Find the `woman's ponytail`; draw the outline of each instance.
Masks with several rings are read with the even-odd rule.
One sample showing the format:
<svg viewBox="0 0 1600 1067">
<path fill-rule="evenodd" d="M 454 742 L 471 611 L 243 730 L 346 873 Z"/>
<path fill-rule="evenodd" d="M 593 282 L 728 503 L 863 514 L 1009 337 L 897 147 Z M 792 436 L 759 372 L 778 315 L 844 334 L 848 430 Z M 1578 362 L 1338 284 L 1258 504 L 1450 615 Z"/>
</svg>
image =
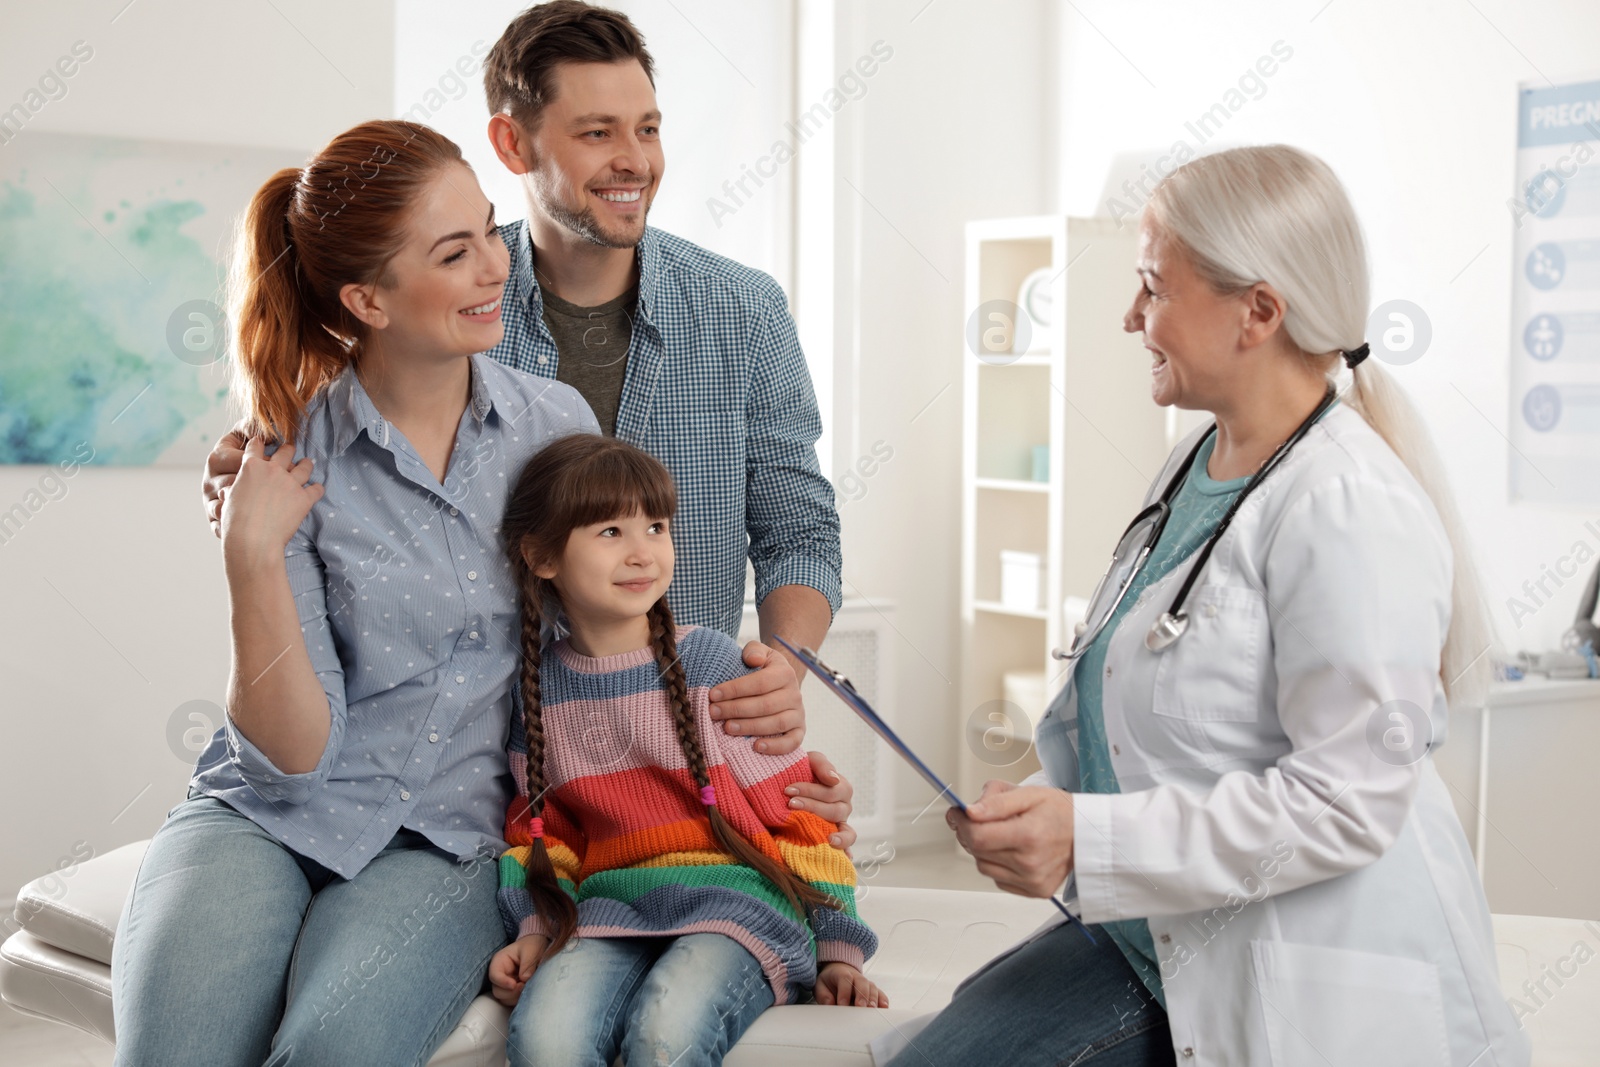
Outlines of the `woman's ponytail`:
<svg viewBox="0 0 1600 1067">
<path fill-rule="evenodd" d="M 1481 706 L 1487 696 L 1492 670 L 1494 636 L 1485 606 L 1473 552 L 1436 449 L 1417 411 L 1393 377 L 1369 359 L 1358 364 L 1351 372 L 1354 382 L 1344 398 L 1390 446 L 1431 499 L 1452 547 L 1453 577 L 1451 622 L 1441 654 L 1441 679 L 1452 706 L 1466 708 Z"/>
<path fill-rule="evenodd" d="M 324 352 L 321 361 L 307 352 L 306 308 L 299 286 L 298 258 L 290 237 L 289 216 L 302 175 L 298 168 L 286 168 L 275 173 L 253 197 L 240 226 L 232 266 L 230 321 L 234 324 L 237 371 L 233 379 L 236 398 L 252 424 L 250 433 L 292 443 L 306 395 L 301 383 L 310 377 L 319 381 L 332 376 L 344 364 L 332 353 Z M 328 360 L 334 358 L 322 374 L 303 366 L 309 357 L 314 363 Z M 325 349 L 313 336 L 323 331 L 312 331 L 311 345 Z"/>
</svg>

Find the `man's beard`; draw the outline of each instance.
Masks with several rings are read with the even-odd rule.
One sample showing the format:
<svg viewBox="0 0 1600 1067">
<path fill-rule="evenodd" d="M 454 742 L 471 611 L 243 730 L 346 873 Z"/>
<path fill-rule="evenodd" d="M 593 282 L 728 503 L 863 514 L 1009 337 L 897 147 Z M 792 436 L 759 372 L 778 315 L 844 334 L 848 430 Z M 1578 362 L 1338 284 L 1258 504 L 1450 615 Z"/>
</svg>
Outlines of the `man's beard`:
<svg viewBox="0 0 1600 1067">
<path fill-rule="evenodd" d="M 642 238 L 643 230 L 636 236 L 617 237 L 610 234 L 602 227 L 595 212 L 591 207 L 576 212 L 554 197 L 540 195 L 541 205 L 552 219 L 575 234 L 595 245 L 608 248 L 635 248 Z M 645 217 L 648 213 L 648 205 L 643 198 L 641 189 L 641 212 Z"/>
</svg>

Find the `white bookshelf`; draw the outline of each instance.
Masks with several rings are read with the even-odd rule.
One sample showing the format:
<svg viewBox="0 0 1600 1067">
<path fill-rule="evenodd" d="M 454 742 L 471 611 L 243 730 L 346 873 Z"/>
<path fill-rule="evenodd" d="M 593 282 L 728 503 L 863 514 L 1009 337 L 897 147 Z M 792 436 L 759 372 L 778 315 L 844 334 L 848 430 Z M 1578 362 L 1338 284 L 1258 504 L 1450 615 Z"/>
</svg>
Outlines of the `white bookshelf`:
<svg viewBox="0 0 1600 1067">
<path fill-rule="evenodd" d="M 1048 326 L 1033 325 L 1029 352 L 1014 357 L 1005 318 L 988 320 L 984 356 L 975 355 L 964 335 L 961 596 L 962 661 L 958 790 L 973 798 L 988 777 L 1019 781 L 1039 766 L 1031 747 L 1032 727 L 1061 683 L 1063 665 L 1048 653 L 1067 642 L 1061 607 L 1067 595 L 1089 596 L 1119 534 L 1133 515 L 1169 449 L 1168 418 L 1149 397 L 1149 357 L 1137 334 L 1124 333 L 1121 320 L 1136 290 L 1134 228 L 1103 219 L 1046 216 L 970 222 L 966 228 L 965 325 L 982 304 L 998 300 L 1014 303 L 1029 272 L 1049 267 L 1053 316 Z M 1006 606 L 1000 599 L 1000 551 L 1039 552 L 1045 560 L 1042 600 L 1033 610 Z M 1021 707 L 1001 707 L 1007 671 L 1045 672 L 1041 697 Z M 1049 445 L 1048 481 L 1030 480 L 1032 448 Z"/>
</svg>

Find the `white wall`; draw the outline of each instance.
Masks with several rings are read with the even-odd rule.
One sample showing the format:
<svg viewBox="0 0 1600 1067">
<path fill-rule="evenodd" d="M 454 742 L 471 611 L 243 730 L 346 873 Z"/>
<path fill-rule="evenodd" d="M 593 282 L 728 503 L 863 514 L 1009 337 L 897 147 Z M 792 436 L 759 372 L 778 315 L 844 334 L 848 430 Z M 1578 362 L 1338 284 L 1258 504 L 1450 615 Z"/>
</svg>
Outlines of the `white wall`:
<svg viewBox="0 0 1600 1067">
<path fill-rule="evenodd" d="M 898 710 L 901 734 L 934 766 L 955 774 L 959 723 L 970 709 L 958 708 L 960 397 L 963 257 L 964 225 L 970 219 L 1046 212 L 1054 200 L 1053 63 L 1053 5 L 1042 1 L 984 5 L 918 0 L 840 5 L 840 69 L 882 42 L 894 52 L 869 81 L 866 95 L 839 111 L 839 173 L 833 195 L 838 217 L 836 298 L 834 469 L 842 474 L 881 441 L 894 452 L 855 492 L 842 492 L 845 593 L 894 600 L 898 631 Z M 899 769 L 899 809 L 906 822 L 932 799 L 931 790 L 907 768 Z M 901 842 L 949 839 L 939 811 L 901 828 Z"/>
<path fill-rule="evenodd" d="M 1063 81 L 1060 204 L 1067 213 L 1105 213 L 1107 174 L 1117 157 L 1168 151 L 1179 138 L 1199 144 L 1185 125 L 1207 110 L 1280 40 L 1293 54 L 1225 124 L 1214 144 L 1289 142 L 1322 156 L 1347 184 L 1365 227 L 1374 269 L 1373 304 L 1401 297 L 1421 306 L 1433 324 L 1432 346 L 1416 364 L 1390 368 L 1420 408 L 1443 455 L 1485 576 L 1492 615 L 1510 648 L 1549 648 L 1570 623 L 1585 574 L 1567 583 L 1556 598 L 1518 628 L 1505 602 L 1580 540 L 1594 541 L 1584 528 L 1600 507 L 1566 509 L 1509 503 L 1507 489 L 1508 370 L 1512 220 L 1505 203 L 1513 194 L 1517 82 L 1593 75 L 1600 46 L 1600 20 L 1591 1 L 1381 3 L 1376 0 L 1314 0 L 1293 4 L 1243 0 L 1232 4 L 1164 4 L 1154 33 L 1150 7 L 1088 1 L 1063 16 L 1060 34 Z"/>
<path fill-rule="evenodd" d="M 228 668 L 226 600 L 217 547 L 201 514 L 198 469 L 88 468 L 67 479 L 67 494 L 49 502 L 0 548 L 0 718 L 0 809 L 7 813 L 0 851 L 0 902 L 85 844 L 96 854 L 149 835 L 183 794 L 194 754 L 169 748 L 167 732 L 175 711 L 190 700 L 221 702 Z M 142 0 L 123 11 L 125 0 L 8 6 L 0 20 L 0 106 L 9 107 L 77 40 L 87 41 L 95 53 L 67 82 L 67 94 L 43 106 L 15 143 L 40 130 L 315 150 L 342 129 L 391 110 L 393 17 L 389 0 L 368 0 L 330 5 L 307 0 L 275 0 L 275 5 L 220 5 Z M 48 468 L 0 465 L 0 511 L 22 500 Z"/>
</svg>

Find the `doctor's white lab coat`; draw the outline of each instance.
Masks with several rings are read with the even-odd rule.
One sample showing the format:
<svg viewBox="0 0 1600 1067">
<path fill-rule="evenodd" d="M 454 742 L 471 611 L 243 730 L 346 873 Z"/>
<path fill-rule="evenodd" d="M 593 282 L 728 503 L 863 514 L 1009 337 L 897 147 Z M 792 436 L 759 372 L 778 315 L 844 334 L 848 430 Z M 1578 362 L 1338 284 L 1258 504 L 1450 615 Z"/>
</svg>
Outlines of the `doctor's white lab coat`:
<svg viewBox="0 0 1600 1067">
<path fill-rule="evenodd" d="M 1438 671 L 1451 608 L 1452 555 L 1440 518 L 1418 483 L 1362 416 L 1341 403 L 1324 416 L 1243 505 L 1188 596 L 1189 631 L 1162 654 L 1146 650 L 1143 638 L 1193 566 L 1193 556 L 1150 587 L 1111 636 L 1102 679 L 1105 729 L 1121 795 L 1079 793 L 1076 689 L 1070 677 L 1038 728 L 1038 751 L 1049 783 L 1075 793 L 1075 871 L 1068 885 L 1086 922 L 1147 917 L 1160 962 L 1178 1067 L 1523 1067 L 1530 1050 L 1499 987 L 1490 917 L 1466 838 L 1426 748 L 1444 741 L 1448 710 Z M 1177 447 L 1146 501 L 1155 500 L 1198 435 Z"/>
</svg>

